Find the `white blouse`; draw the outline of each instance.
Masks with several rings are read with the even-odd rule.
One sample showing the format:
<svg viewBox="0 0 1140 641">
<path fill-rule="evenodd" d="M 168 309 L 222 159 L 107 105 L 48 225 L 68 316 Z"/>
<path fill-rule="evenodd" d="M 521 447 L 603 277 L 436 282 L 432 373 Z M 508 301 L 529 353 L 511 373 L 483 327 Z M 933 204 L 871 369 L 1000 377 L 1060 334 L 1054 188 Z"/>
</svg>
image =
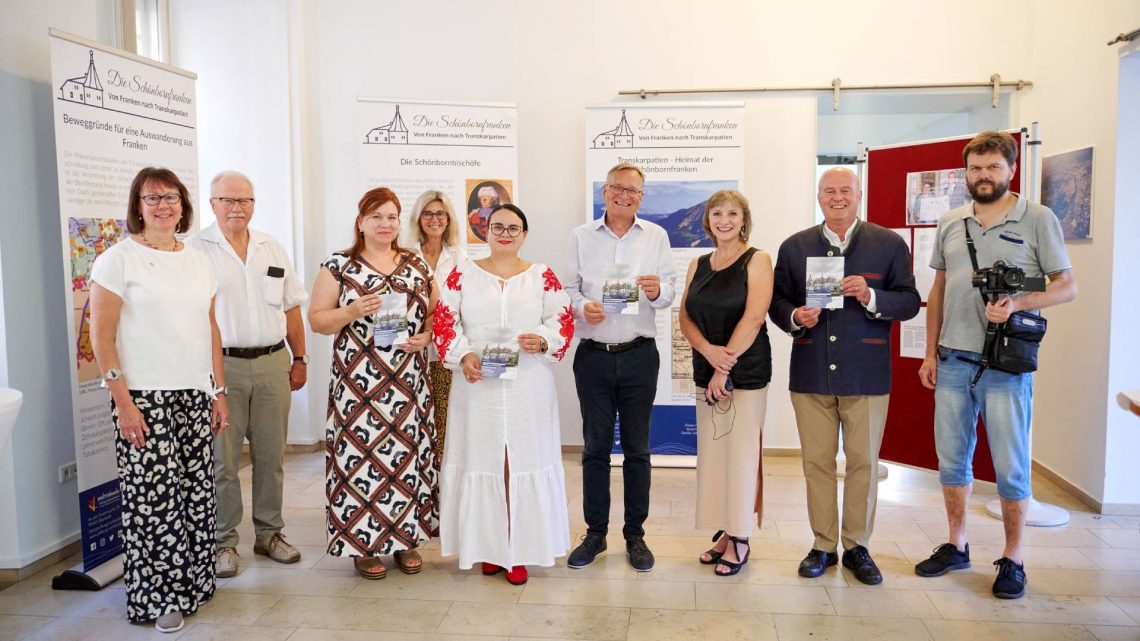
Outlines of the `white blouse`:
<svg viewBox="0 0 1140 641">
<path fill-rule="evenodd" d="M 92 267 L 91 279 L 123 300 L 115 342 L 125 382 L 131 390 L 171 390 L 194 389 L 210 392 L 212 388 L 212 335 L 209 312 L 217 287 L 213 271 L 206 256 L 188 244 L 176 252 L 158 251 L 128 238 L 117 243 L 98 256 Z"/>
</svg>

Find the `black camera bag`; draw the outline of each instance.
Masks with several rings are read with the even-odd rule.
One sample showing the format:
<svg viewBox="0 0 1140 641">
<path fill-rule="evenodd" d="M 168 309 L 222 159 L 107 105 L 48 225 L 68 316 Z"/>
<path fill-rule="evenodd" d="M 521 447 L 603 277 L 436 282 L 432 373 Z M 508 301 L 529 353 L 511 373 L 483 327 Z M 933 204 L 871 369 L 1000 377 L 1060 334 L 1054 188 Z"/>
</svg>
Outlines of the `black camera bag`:
<svg viewBox="0 0 1140 641">
<path fill-rule="evenodd" d="M 1045 317 L 1030 312 L 1020 311 L 1013 313 L 1006 322 L 1001 325 L 992 349 L 992 353 L 988 355 L 990 367 L 1002 371 L 1013 374 L 1031 373 L 1038 369 L 1038 350 L 1048 327 Z"/>
</svg>

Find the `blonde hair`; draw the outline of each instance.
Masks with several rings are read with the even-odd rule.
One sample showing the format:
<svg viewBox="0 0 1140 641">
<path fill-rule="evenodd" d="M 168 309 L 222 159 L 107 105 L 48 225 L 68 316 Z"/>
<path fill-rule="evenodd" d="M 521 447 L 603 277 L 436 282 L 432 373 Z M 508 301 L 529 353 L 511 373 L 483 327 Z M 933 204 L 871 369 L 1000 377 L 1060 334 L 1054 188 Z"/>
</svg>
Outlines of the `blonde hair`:
<svg viewBox="0 0 1140 641">
<path fill-rule="evenodd" d="M 443 244 L 452 247 L 457 246 L 459 240 L 458 223 L 453 205 L 450 199 L 444 192 L 436 190 L 429 190 L 422 193 L 415 202 L 408 218 L 408 224 L 405 238 L 409 241 L 413 241 L 422 245 L 426 240 L 421 223 L 421 214 L 431 202 L 439 201 L 448 215 L 448 224 L 442 239 Z"/>
</svg>

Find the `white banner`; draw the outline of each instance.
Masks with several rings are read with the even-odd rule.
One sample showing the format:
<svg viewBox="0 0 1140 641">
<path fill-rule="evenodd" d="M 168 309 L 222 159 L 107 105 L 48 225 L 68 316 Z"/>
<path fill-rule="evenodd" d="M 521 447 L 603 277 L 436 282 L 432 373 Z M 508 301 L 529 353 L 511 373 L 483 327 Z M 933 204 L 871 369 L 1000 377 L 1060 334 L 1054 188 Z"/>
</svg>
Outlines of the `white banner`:
<svg viewBox="0 0 1140 641">
<path fill-rule="evenodd" d="M 712 243 L 701 227 L 706 198 L 721 189 L 742 189 L 744 129 L 743 103 L 641 103 L 608 105 L 587 108 L 585 135 L 588 220 L 599 218 L 605 212 L 601 193 L 609 168 L 621 162 L 635 163 L 646 172 L 645 193 L 637 216 L 661 225 L 668 232 L 676 263 L 678 292 L 670 313 L 657 313 L 657 346 L 662 358 L 650 436 L 652 454 L 696 455 L 696 432 L 690 346 L 680 333 L 678 317 L 684 278 L 691 259 L 712 250 Z M 620 450 L 615 436 L 615 452 Z"/>
<path fill-rule="evenodd" d="M 52 29 L 50 38 L 63 264 L 70 281 L 63 287 L 72 316 L 68 336 L 74 358 L 70 368 L 85 572 L 120 554 L 120 499 L 115 456 L 115 436 L 110 414 L 109 394 L 101 386 L 101 376 L 92 351 L 89 332 L 88 281 L 95 256 L 128 234 L 124 220 L 130 183 L 139 170 L 149 165 L 170 168 L 186 185 L 192 197 L 198 193 L 197 176 L 195 75 Z"/>
<path fill-rule="evenodd" d="M 493 205 L 516 203 L 518 199 L 517 108 L 512 104 L 447 103 L 406 100 L 359 98 L 357 112 L 361 192 L 380 186 L 391 188 L 400 200 L 405 223 L 414 213 L 410 209 L 420 194 L 427 190 L 439 190 L 449 195 L 461 225 L 460 236 L 472 258 L 487 256 L 486 233 L 487 217 Z"/>
</svg>

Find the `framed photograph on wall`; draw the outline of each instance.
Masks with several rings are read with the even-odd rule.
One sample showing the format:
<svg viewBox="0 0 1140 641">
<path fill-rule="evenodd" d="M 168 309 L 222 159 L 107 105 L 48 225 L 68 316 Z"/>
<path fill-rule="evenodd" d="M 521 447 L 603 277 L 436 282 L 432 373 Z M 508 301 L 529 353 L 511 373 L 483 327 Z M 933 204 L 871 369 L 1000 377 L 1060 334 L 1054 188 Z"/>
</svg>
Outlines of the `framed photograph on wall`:
<svg viewBox="0 0 1140 641">
<path fill-rule="evenodd" d="M 1042 161 L 1042 181 L 1041 202 L 1053 211 L 1061 223 L 1065 239 L 1091 239 L 1093 156 L 1093 147 L 1084 148 L 1044 157 Z"/>
</svg>

